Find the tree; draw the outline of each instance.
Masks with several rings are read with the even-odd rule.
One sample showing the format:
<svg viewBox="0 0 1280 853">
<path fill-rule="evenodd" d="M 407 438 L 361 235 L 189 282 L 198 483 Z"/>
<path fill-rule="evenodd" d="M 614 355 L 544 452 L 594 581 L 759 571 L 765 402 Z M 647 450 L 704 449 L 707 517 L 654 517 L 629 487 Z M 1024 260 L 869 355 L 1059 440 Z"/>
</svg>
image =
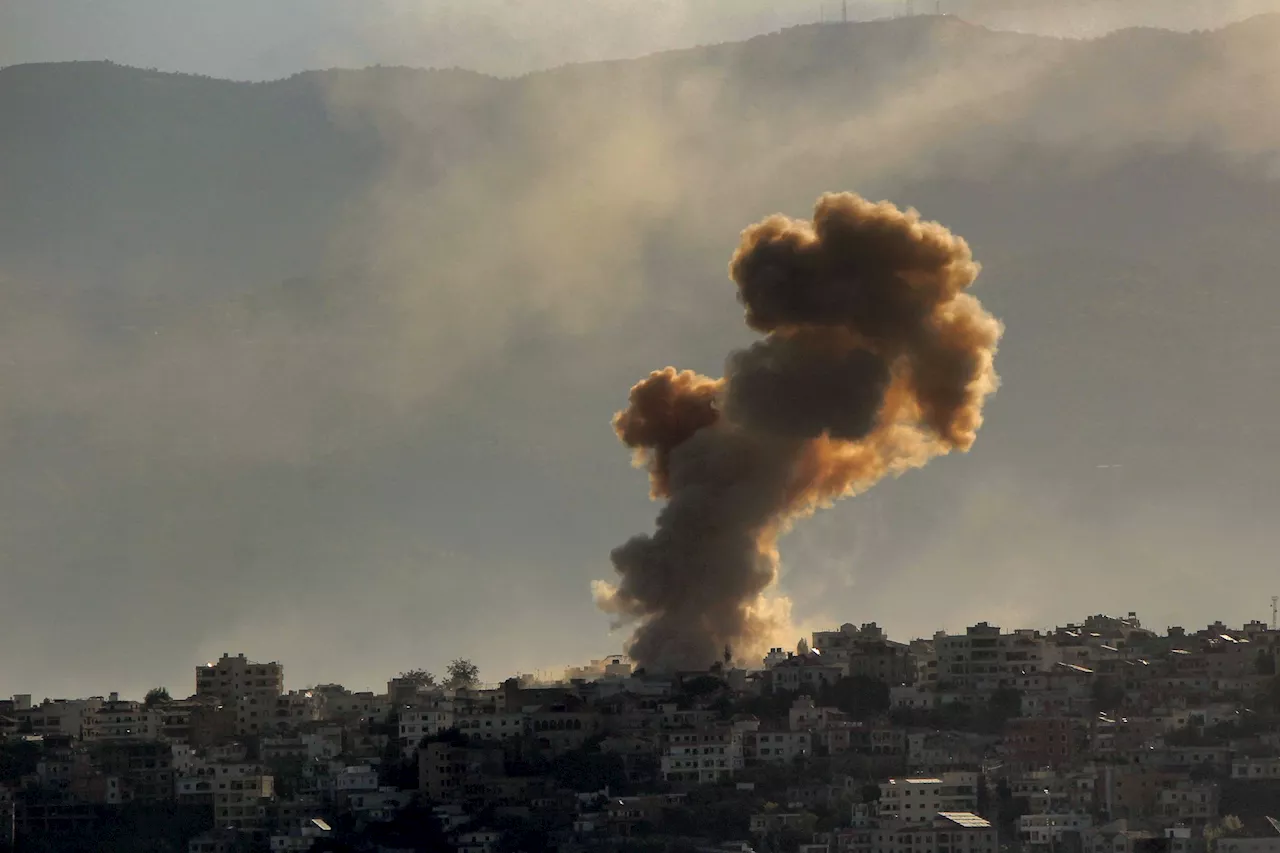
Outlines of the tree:
<svg viewBox="0 0 1280 853">
<path fill-rule="evenodd" d="M 1257 702 L 1263 709 L 1275 712 L 1280 711 L 1280 677 L 1273 677 L 1262 690 L 1257 698 Z"/>
<path fill-rule="evenodd" d="M 478 667 L 466 659 L 456 659 L 448 665 L 446 685 L 451 688 L 461 688 L 472 687 L 478 683 L 479 679 Z"/>
<path fill-rule="evenodd" d="M 725 681 L 711 675 L 700 675 L 685 682 L 681 685 L 683 694 L 693 698 L 714 694 L 726 687 Z"/>
<path fill-rule="evenodd" d="M 1125 698 L 1125 691 L 1122 685 L 1116 683 L 1110 678 L 1106 676 L 1097 676 L 1091 687 L 1094 711 L 1099 712 L 1115 710 L 1123 705 Z"/>
<path fill-rule="evenodd" d="M 144 705 L 149 708 L 162 704 L 166 704 L 172 702 L 171 696 L 165 687 L 156 687 L 147 692 L 144 699 Z"/>
<path fill-rule="evenodd" d="M 24 740 L 15 740 L 0 744 L 0 782 L 15 783 L 23 776 L 35 773 L 42 753 L 42 748 L 38 743 Z"/>
<path fill-rule="evenodd" d="M 600 791 L 608 787 L 612 793 L 626 787 L 627 779 L 624 761 L 620 755 L 589 750 L 584 748 L 567 752 L 555 758 L 552 763 L 550 775 L 560 786 L 579 792 Z"/>
<path fill-rule="evenodd" d="M 402 672 L 398 675 L 399 680 L 410 682 L 416 685 L 424 687 L 431 687 L 435 686 L 436 682 L 435 676 L 429 671 L 422 669 L 412 669 L 407 671 Z"/>
<path fill-rule="evenodd" d="M 1255 662 L 1255 671 L 1261 675 L 1276 675 L 1276 660 L 1274 652 L 1267 649 L 1259 649 Z"/>
<path fill-rule="evenodd" d="M 830 705 L 859 719 L 865 719 L 888 711 L 890 706 L 890 695 L 888 686 L 883 681 L 860 675 L 849 677 L 843 677 L 833 684 L 825 685 L 819 694 L 819 702 L 824 705 Z"/>
<path fill-rule="evenodd" d="M 1244 830 L 1243 823 L 1238 816 L 1229 813 L 1216 824 L 1208 824 L 1204 827 L 1203 834 L 1206 841 L 1206 848 L 1209 853 L 1214 853 L 1218 848 L 1218 839 L 1225 837 L 1238 837 L 1242 835 Z"/>
</svg>

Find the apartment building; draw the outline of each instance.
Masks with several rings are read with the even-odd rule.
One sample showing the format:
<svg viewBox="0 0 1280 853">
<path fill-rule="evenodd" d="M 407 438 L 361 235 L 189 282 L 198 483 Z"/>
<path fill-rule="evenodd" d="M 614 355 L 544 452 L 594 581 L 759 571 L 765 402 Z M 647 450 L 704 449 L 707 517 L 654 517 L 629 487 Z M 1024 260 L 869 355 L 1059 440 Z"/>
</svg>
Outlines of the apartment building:
<svg viewBox="0 0 1280 853">
<path fill-rule="evenodd" d="M 707 784 L 731 778 L 734 773 L 742 769 L 744 762 L 743 744 L 744 734 L 737 725 L 713 725 L 692 730 L 672 732 L 665 736 L 660 763 L 662 777 L 665 781 Z"/>
<path fill-rule="evenodd" d="M 809 731 L 749 731 L 743 734 L 744 760 L 751 763 L 789 763 L 799 758 L 813 755 L 813 734 Z"/>
<path fill-rule="evenodd" d="M 455 723 L 454 711 L 450 702 L 441 699 L 430 708 L 402 710 L 399 715 L 399 738 L 403 756 L 410 757 L 415 754 L 423 738 L 436 735 L 445 730 L 454 727 Z"/>
<path fill-rule="evenodd" d="M 62 736 L 83 739 L 86 720 L 94 714 L 104 701 L 100 696 L 87 699 L 47 699 L 37 706 L 31 706 L 29 695 L 20 698 L 15 696 L 14 708 L 8 713 L 16 721 L 18 730 L 40 737 Z"/>
<path fill-rule="evenodd" d="M 196 694 L 216 697 L 226 704 L 234 704 L 243 697 L 256 696 L 263 700 L 273 700 L 284 692 L 283 666 L 278 662 L 260 663 L 248 660 L 243 653 L 233 657 L 225 653 L 218 661 L 196 667 Z"/>
<path fill-rule="evenodd" d="M 163 714 L 136 701 L 122 700 L 113 692 L 108 699 L 85 714 L 82 724 L 82 738 L 87 741 L 142 740 L 155 740 L 159 738 L 163 723 Z"/>
<path fill-rule="evenodd" d="M 1015 680 L 1026 674 L 1045 670 L 1060 660 L 1057 644 L 1039 632 L 1031 629 L 1021 629 L 1004 635 L 999 627 L 983 622 L 967 628 L 963 635 L 935 634 L 933 643 L 937 658 L 937 683 L 962 691 L 990 692 L 1003 687 L 1015 686 Z"/>
<path fill-rule="evenodd" d="M 956 813 L 971 812 L 977 808 L 977 774 L 973 772 L 951 771 L 936 776 L 903 778 L 894 778 L 880 784 L 880 799 L 879 812 L 882 818 L 893 817 L 910 824 L 927 824 L 933 821 L 936 815 L 943 812 Z"/>
<path fill-rule="evenodd" d="M 877 624 L 873 622 L 856 627 L 848 622 L 835 631 L 815 632 L 812 636 L 812 648 L 820 651 L 823 660 L 842 666 L 845 675 L 872 678 L 893 685 L 910 682 L 916 677 L 915 665 L 908 645 L 891 641 Z"/>
<path fill-rule="evenodd" d="M 970 812 L 942 812 L 932 814 L 919 821 L 882 821 L 879 826 L 867 833 L 870 837 L 870 850 L 866 853 L 919 853 L 923 851 L 949 851 L 953 853 L 997 853 L 997 831 L 988 821 Z"/>
<path fill-rule="evenodd" d="M 213 795 L 214 818 L 218 826 L 243 830 L 263 830 L 266 826 L 267 806 L 274 794 L 274 781 L 272 776 L 263 774 L 230 777 L 225 780 L 218 780 L 218 786 Z"/>
<path fill-rule="evenodd" d="M 1010 719 L 1004 741 L 1009 763 L 1017 770 L 1032 770 L 1067 766 L 1073 763 L 1086 737 L 1085 731 L 1079 720 L 1068 717 L 1030 717 Z"/>
<path fill-rule="evenodd" d="M 1036 813 L 1019 816 L 1017 824 L 1019 837 L 1027 853 L 1035 853 L 1039 851 L 1046 853 L 1056 850 L 1069 848 L 1066 838 L 1068 834 L 1078 833 L 1093 827 L 1093 819 L 1088 813 L 1063 812 L 1065 813 Z"/>
<path fill-rule="evenodd" d="M 419 751 L 419 790 L 430 800 L 436 802 L 451 802 L 483 794 L 485 772 L 500 774 L 503 763 L 503 755 L 500 747 L 457 746 L 449 743 L 433 742 Z"/>
</svg>

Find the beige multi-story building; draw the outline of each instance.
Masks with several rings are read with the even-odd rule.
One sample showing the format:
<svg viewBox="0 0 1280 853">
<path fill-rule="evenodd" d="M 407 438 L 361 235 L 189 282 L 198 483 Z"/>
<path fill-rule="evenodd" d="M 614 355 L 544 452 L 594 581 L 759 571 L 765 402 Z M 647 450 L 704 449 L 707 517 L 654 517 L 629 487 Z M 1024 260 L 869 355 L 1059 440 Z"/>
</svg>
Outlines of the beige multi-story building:
<svg viewBox="0 0 1280 853">
<path fill-rule="evenodd" d="M 859 627 L 847 622 L 835 631 L 816 632 L 812 634 L 812 649 L 819 651 L 823 660 L 841 666 L 845 675 L 873 678 L 892 685 L 910 682 L 916 678 L 915 665 L 907 645 L 889 640 L 882 629 L 875 623 L 866 623 Z"/>
<path fill-rule="evenodd" d="M 85 699 L 47 699 L 37 706 L 32 706 L 29 701 L 15 703 L 15 708 L 11 713 L 20 730 L 39 736 L 64 736 L 83 739 L 86 721 L 100 708 L 105 700 L 100 697 Z"/>
<path fill-rule="evenodd" d="M 1093 826 L 1092 816 L 1086 813 L 1062 812 L 1060 813 L 1036 813 L 1019 816 L 1017 824 L 1019 837 L 1028 853 L 1050 853 L 1058 849 L 1065 849 L 1066 838 L 1069 833 L 1079 833 Z"/>
<path fill-rule="evenodd" d="M 501 775 L 503 756 L 501 748 L 496 746 L 462 746 L 441 742 L 432 742 L 419 751 L 419 789 L 429 799 L 435 802 L 454 802 L 483 794 L 485 776 Z"/>
<path fill-rule="evenodd" d="M 1218 789 L 1212 784 L 1197 784 L 1188 779 L 1177 782 L 1174 787 L 1160 790 L 1158 794 L 1157 806 L 1160 816 L 1178 823 L 1203 825 L 1216 818 L 1218 810 Z"/>
<path fill-rule="evenodd" d="M 528 731 L 542 749 L 548 749 L 557 754 L 582 747 L 585 742 L 600 732 L 602 725 L 600 715 L 594 710 L 577 706 L 552 703 L 527 709 Z"/>
<path fill-rule="evenodd" d="M 259 830 L 265 828 L 267 819 L 267 806 L 274 794 L 273 776 L 257 774 L 219 779 L 213 795 L 214 816 L 216 825 L 241 830 Z"/>
<path fill-rule="evenodd" d="M 882 818 L 897 818 L 909 824 L 929 824 L 939 813 L 948 812 L 964 813 L 974 811 L 977 806 L 977 773 L 961 771 L 952 771 L 934 776 L 926 777 L 894 778 L 880 784 L 880 799 L 879 812 Z"/>
<path fill-rule="evenodd" d="M 318 685 L 314 692 L 324 697 L 323 712 L 325 719 L 339 721 L 371 718 L 385 714 L 390 706 L 390 699 L 386 696 L 380 697 L 370 691 L 352 692 L 336 684 Z"/>
<path fill-rule="evenodd" d="M 259 663 L 248 660 L 243 653 L 233 657 L 225 653 L 218 662 L 196 667 L 196 691 L 198 695 L 215 696 L 227 704 L 234 704 L 243 697 L 254 696 L 264 700 L 273 700 L 284 692 L 283 667 L 277 662 Z"/>
<path fill-rule="evenodd" d="M 1003 635 L 999 627 L 983 622 L 969 627 L 963 635 L 936 634 L 933 643 L 937 659 L 937 677 L 939 684 L 963 691 L 989 692 L 999 688 L 1016 686 L 1016 680 L 1029 673 L 1042 672 L 1061 660 L 1056 643 L 1036 630 L 1022 629 Z"/>
<path fill-rule="evenodd" d="M 280 732 L 293 731 L 307 724 L 318 722 L 325 718 L 325 695 L 316 691 L 293 691 L 277 696 L 269 723 L 270 728 Z"/>
<path fill-rule="evenodd" d="M 488 708 L 476 708 L 458 712 L 455 717 L 453 725 L 462 733 L 472 738 L 480 740 L 503 740 L 525 734 L 529 724 L 528 715 L 520 712 L 495 712 Z"/>
<path fill-rule="evenodd" d="M 954 853 L 997 853 L 997 830 L 986 820 L 968 811 L 933 813 L 922 820 L 910 821 L 880 821 L 879 825 L 864 833 L 867 837 L 866 853 L 917 853 L 921 851 L 950 851 Z"/>
</svg>

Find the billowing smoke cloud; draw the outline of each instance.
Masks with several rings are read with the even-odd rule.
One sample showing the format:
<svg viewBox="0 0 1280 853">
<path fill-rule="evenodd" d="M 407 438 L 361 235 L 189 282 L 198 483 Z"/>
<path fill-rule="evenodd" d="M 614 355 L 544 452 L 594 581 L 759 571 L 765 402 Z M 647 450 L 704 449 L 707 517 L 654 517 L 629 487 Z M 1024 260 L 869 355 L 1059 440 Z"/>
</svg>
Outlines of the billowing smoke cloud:
<svg viewBox="0 0 1280 853">
<path fill-rule="evenodd" d="M 983 401 L 998 387 L 993 361 L 1002 327 L 966 290 L 979 273 L 966 242 L 939 224 L 922 221 L 917 213 L 845 193 L 820 197 L 811 223 L 775 215 L 747 229 L 729 267 L 751 328 L 766 335 L 759 343 L 730 355 L 723 380 L 667 367 L 632 387 L 629 407 L 615 416 L 614 429 L 650 472 L 653 497 L 666 500 L 653 534 L 635 536 L 611 553 L 620 584 L 596 583 L 597 603 L 621 622 L 638 625 L 627 649 L 639 665 L 658 669 L 706 667 L 728 647 L 744 661 L 771 641 L 789 604 L 766 596 L 778 575 L 777 537 L 794 518 L 953 450 L 968 450 L 981 424 Z"/>
</svg>

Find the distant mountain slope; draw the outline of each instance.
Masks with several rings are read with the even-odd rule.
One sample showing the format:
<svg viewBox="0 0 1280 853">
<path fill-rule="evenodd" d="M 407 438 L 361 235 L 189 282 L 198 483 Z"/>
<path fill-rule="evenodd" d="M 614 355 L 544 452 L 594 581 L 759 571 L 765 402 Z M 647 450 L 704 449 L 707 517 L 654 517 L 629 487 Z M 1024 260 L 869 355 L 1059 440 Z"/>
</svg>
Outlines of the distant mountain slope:
<svg viewBox="0 0 1280 853">
<path fill-rule="evenodd" d="M 268 84 L 237 84 L 90 62 L 0 69 L 0 412 L 7 473 L 0 488 L 0 558 L 22 569 L 20 596 L 0 598 L 0 626 L 97 668 L 80 635 L 60 633 L 19 602 L 59 594 L 79 602 L 86 630 L 118 624 L 142 594 L 160 603 L 159 628 L 174 638 L 163 662 L 185 668 L 206 642 L 230 636 L 273 645 L 261 653 L 359 681 L 359 662 L 374 646 L 442 643 L 497 670 L 578 655 L 606 641 L 585 584 L 608 573 L 607 549 L 652 521 L 643 483 L 607 426 L 631 382 L 667 362 L 715 373 L 729 348 L 748 340 L 723 270 L 742 226 L 776 210 L 804 216 L 818 192 L 845 188 L 915 206 L 968 238 L 985 267 L 977 293 L 1009 326 L 997 364 L 1005 382 L 971 456 L 945 460 L 801 526 L 783 545 L 801 617 L 879 620 L 902 634 L 984 617 L 1046 623 L 1104 607 L 1155 611 L 1155 618 L 1258 616 L 1250 587 L 1268 581 L 1279 468 L 1276 234 L 1280 229 L 1280 17 L 1271 15 L 1206 34 L 1132 29 L 1087 42 L 992 32 L 948 16 L 798 28 L 740 43 L 564 68 L 506 81 L 460 71 L 315 71 Z M 366 649 L 318 650 L 277 624 L 280 613 L 344 619 L 353 601 L 376 627 Z M 539 641 L 512 650 L 510 635 L 472 637 L 475 607 Z M 583 619 L 580 633 L 544 637 L 539 625 Z M 142 628 L 123 627 L 120 644 L 142 643 Z M 198 593 L 202 616 L 178 606 Z"/>
</svg>

